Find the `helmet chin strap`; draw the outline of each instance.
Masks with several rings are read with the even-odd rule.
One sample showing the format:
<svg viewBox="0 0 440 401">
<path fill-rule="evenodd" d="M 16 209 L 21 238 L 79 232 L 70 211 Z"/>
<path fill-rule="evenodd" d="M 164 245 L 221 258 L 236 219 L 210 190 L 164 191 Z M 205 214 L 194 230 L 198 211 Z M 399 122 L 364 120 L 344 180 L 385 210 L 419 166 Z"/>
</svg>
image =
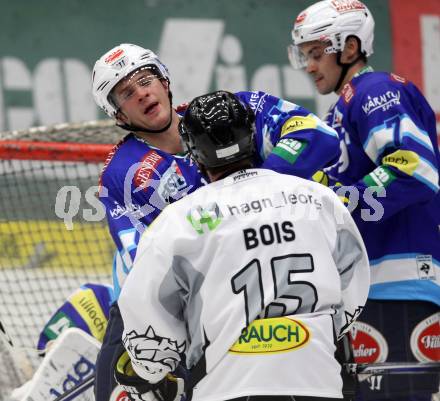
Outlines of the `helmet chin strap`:
<svg viewBox="0 0 440 401">
<path fill-rule="evenodd" d="M 355 60 L 350 63 L 342 63 L 341 60 L 342 53 L 340 50 L 337 54 L 337 64 L 342 67 L 341 72 L 337 84 L 335 85 L 334 92 L 338 92 L 347 74 L 349 69 L 359 61 L 363 57 L 360 53 L 358 56 Z"/>
<path fill-rule="evenodd" d="M 161 128 L 156 130 L 148 129 L 138 126 L 129 124 L 116 124 L 121 128 L 122 128 L 131 132 L 141 132 L 157 134 L 161 133 L 167 130 L 171 126 L 172 122 L 173 113 L 172 102 L 172 94 L 170 90 L 168 94 L 168 95 L 170 107 L 170 111 L 169 120 L 165 126 Z"/>
</svg>

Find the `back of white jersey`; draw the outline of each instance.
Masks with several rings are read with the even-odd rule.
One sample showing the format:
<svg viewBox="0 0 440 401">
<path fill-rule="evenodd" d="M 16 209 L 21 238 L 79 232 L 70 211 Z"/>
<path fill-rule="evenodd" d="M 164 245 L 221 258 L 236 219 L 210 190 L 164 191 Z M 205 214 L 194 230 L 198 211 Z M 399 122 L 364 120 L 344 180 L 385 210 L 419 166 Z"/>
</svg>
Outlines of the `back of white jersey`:
<svg viewBox="0 0 440 401">
<path fill-rule="evenodd" d="M 318 184 L 265 170 L 245 170 L 203 188 L 168 207 L 141 239 L 134 267 L 127 280 L 119 302 L 125 326 L 124 343 L 139 367 L 138 372 L 149 381 L 159 380 L 168 371 L 174 369 L 179 360 L 178 353 L 185 349 L 187 365 L 193 369 L 193 378 L 200 380 L 194 389 L 194 400 L 219 400 L 251 395 L 301 395 L 339 398 L 342 390 L 340 367 L 334 358 L 335 336 L 346 330 L 351 322 L 360 312 L 368 294 L 369 278 L 368 262 L 362 241 L 349 213 L 333 192 Z"/>
</svg>

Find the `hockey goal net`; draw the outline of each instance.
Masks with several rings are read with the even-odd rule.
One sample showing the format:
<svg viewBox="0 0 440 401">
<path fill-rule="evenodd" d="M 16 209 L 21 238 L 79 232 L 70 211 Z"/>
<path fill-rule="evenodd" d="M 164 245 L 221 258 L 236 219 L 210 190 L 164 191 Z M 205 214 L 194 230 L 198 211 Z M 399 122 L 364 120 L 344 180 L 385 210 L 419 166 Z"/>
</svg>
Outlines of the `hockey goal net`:
<svg viewBox="0 0 440 401">
<path fill-rule="evenodd" d="M 29 378 L 40 361 L 35 350 L 40 332 L 51 315 L 76 288 L 88 282 L 109 284 L 111 280 L 111 266 L 114 247 L 107 230 L 105 217 L 95 197 L 99 174 L 106 156 L 114 144 L 124 135 L 110 120 L 77 124 L 63 124 L 50 127 L 39 127 L 26 130 L 0 133 L 0 320 L 13 343 L 13 349 L 4 341 L 0 341 L 0 401 L 5 400 L 9 390 L 19 385 Z"/>
</svg>

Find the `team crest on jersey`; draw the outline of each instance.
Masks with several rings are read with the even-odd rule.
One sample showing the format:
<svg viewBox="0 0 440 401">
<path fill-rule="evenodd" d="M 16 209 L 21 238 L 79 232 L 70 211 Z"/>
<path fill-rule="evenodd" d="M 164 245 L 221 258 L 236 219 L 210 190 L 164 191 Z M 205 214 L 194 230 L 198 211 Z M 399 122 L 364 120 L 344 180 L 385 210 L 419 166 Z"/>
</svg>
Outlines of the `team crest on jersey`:
<svg viewBox="0 0 440 401">
<path fill-rule="evenodd" d="M 382 334 L 372 326 L 363 322 L 355 321 L 350 331 L 350 335 L 353 348 L 354 357 L 356 363 L 377 363 L 386 361 L 388 354 L 388 346 L 386 341 Z"/>
<path fill-rule="evenodd" d="M 311 334 L 308 328 L 300 321 L 284 317 L 275 318 L 259 319 L 254 321 L 246 328 L 242 332 L 239 338 L 229 350 L 230 353 L 243 354 L 269 354 L 291 351 L 304 347 L 310 340 Z"/>
<path fill-rule="evenodd" d="M 214 202 L 209 204 L 205 207 L 199 205 L 191 208 L 188 212 L 186 217 L 189 222 L 196 231 L 200 235 L 205 232 L 204 226 L 210 231 L 213 231 L 221 222 L 223 218 L 223 215 L 217 203 Z"/>
<path fill-rule="evenodd" d="M 436 362 L 440 361 L 440 318 L 438 313 L 430 316 L 423 320 L 416 326 L 411 334 L 410 341 L 411 349 L 414 356 L 419 362 Z"/>
<path fill-rule="evenodd" d="M 184 342 L 180 345 L 175 341 L 169 338 L 157 336 L 152 327 L 150 325 L 144 334 L 139 334 L 135 331 L 132 331 L 123 338 L 124 345 L 131 358 L 142 363 L 146 363 L 151 370 L 175 370 L 180 362 L 180 356 L 178 355 L 185 351 L 186 346 Z"/>
<path fill-rule="evenodd" d="M 345 104 L 347 104 L 351 101 L 355 94 L 355 89 L 353 85 L 349 82 L 350 83 L 345 84 L 341 92 L 341 95 L 343 99 Z"/>
</svg>

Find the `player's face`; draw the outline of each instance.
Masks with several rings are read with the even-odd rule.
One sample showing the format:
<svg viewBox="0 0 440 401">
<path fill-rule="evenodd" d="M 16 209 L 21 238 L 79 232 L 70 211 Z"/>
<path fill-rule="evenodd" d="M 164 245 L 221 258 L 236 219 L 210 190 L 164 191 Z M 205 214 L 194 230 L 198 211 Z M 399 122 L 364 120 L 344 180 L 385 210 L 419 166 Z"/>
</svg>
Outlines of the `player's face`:
<svg viewBox="0 0 440 401">
<path fill-rule="evenodd" d="M 299 45 L 300 50 L 306 60 L 306 71 L 312 78 L 317 89 L 320 94 L 328 94 L 333 92 L 339 79 L 341 72 L 341 68 L 336 61 L 336 54 L 334 53 L 326 54 L 325 50 L 328 44 L 317 41 L 305 43 Z"/>
<path fill-rule="evenodd" d="M 140 127 L 144 127 L 147 130 L 155 130 L 160 129 L 169 122 L 170 114 L 170 103 L 168 95 L 169 90 L 167 81 L 159 78 L 147 69 L 141 69 L 123 80 L 116 85 L 112 92 L 112 96 L 114 101 L 119 107 L 120 112 L 118 117 L 123 123 Z"/>
</svg>

